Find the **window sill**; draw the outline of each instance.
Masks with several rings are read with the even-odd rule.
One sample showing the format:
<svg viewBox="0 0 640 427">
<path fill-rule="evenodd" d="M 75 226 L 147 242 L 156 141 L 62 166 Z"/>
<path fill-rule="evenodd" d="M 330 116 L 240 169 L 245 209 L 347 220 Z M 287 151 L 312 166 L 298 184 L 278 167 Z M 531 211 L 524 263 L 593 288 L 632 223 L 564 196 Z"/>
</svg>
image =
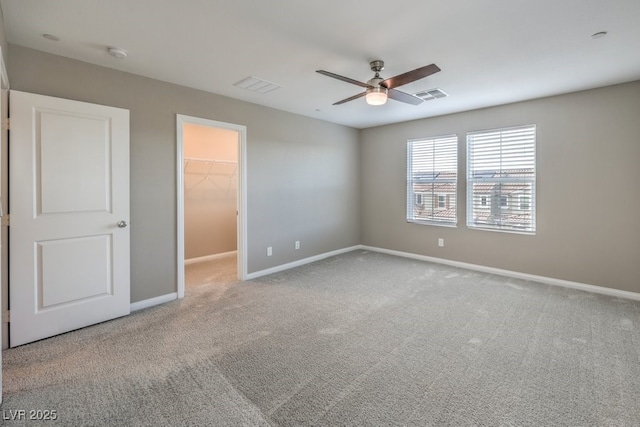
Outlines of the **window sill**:
<svg viewBox="0 0 640 427">
<path fill-rule="evenodd" d="M 407 219 L 406 222 L 421 225 L 435 226 L 442 227 L 453 228 L 457 228 L 457 223 L 443 223 L 433 222 L 421 220 L 413 220 Z"/>
<path fill-rule="evenodd" d="M 535 231 L 525 231 L 513 230 L 485 227 L 467 225 L 467 228 L 471 230 L 485 231 L 502 233 L 515 234 L 533 236 L 537 235 Z"/>
</svg>

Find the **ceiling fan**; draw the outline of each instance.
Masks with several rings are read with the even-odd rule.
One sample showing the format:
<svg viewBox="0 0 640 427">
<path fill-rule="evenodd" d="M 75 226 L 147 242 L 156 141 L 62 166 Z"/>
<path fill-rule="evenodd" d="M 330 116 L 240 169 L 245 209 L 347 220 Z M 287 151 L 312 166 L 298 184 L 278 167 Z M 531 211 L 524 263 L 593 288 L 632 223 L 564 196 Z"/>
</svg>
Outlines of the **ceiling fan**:
<svg viewBox="0 0 640 427">
<path fill-rule="evenodd" d="M 422 99 L 394 88 L 411 83 L 440 71 L 440 68 L 434 64 L 427 65 L 398 75 L 384 80 L 379 74 L 384 68 L 384 61 L 380 60 L 375 60 L 369 63 L 371 69 L 376 75 L 365 83 L 333 73 L 323 70 L 317 70 L 316 72 L 339 80 L 357 85 L 366 88 L 364 92 L 339 101 L 332 105 L 339 105 L 359 98 L 365 96 L 368 104 L 373 105 L 380 105 L 385 104 L 388 98 L 413 105 L 417 105 L 423 102 Z"/>
</svg>

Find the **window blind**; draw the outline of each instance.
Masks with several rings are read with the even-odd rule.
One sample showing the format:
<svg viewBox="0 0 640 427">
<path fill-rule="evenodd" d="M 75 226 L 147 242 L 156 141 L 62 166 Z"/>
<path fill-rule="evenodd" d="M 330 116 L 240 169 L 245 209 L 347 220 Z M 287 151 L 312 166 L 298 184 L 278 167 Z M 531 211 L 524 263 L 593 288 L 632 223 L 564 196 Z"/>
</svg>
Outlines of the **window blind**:
<svg viewBox="0 0 640 427">
<path fill-rule="evenodd" d="M 467 227 L 490 229 L 535 234 L 535 227 L 536 139 L 536 125 L 514 127 L 467 133 Z"/>
<path fill-rule="evenodd" d="M 455 226 L 457 222 L 457 195 L 456 191 L 457 179 L 457 134 L 423 139 L 409 140 L 407 146 L 407 221 L 429 224 Z"/>
</svg>

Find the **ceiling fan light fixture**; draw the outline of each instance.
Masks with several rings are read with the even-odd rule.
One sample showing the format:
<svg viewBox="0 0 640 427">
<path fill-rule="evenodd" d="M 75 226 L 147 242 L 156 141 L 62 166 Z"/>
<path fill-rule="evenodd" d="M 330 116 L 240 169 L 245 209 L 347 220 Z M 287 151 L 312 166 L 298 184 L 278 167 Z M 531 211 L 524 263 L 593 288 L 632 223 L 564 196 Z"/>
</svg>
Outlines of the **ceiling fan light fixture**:
<svg viewBox="0 0 640 427">
<path fill-rule="evenodd" d="M 377 86 L 379 87 L 367 88 L 365 97 L 366 101 L 369 105 L 382 105 L 386 103 L 387 99 L 387 89 L 383 87 Z"/>
</svg>

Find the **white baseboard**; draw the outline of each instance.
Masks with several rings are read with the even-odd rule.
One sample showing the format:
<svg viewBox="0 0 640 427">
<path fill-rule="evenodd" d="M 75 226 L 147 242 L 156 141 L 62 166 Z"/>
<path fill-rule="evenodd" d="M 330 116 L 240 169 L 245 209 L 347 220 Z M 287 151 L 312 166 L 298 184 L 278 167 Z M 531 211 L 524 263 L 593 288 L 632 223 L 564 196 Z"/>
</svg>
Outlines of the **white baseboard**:
<svg viewBox="0 0 640 427">
<path fill-rule="evenodd" d="M 164 295 L 132 303 L 131 303 L 130 307 L 130 311 L 132 312 L 151 307 L 158 305 L 175 300 L 178 296 L 177 292 Z"/>
<path fill-rule="evenodd" d="M 317 255 L 299 260 L 290 263 L 284 264 L 263 270 L 247 274 L 246 280 L 249 280 L 297 267 L 324 259 L 329 257 L 338 255 L 356 250 L 361 246 L 357 245 Z"/>
<path fill-rule="evenodd" d="M 185 259 L 184 264 L 187 265 L 200 262 L 213 260 L 228 257 L 233 255 L 237 255 L 237 251 L 231 251 L 229 252 L 221 253 L 198 257 L 187 259 Z"/>
<path fill-rule="evenodd" d="M 545 284 L 575 289 L 605 295 L 635 300 L 640 300 L 640 293 L 633 292 L 593 285 L 570 281 L 524 273 L 479 265 L 456 261 L 433 257 L 398 251 L 364 245 L 360 245 L 359 249 L 367 250 L 408 258 L 432 262 L 472 270 L 509 277 L 537 282 Z"/>
</svg>

